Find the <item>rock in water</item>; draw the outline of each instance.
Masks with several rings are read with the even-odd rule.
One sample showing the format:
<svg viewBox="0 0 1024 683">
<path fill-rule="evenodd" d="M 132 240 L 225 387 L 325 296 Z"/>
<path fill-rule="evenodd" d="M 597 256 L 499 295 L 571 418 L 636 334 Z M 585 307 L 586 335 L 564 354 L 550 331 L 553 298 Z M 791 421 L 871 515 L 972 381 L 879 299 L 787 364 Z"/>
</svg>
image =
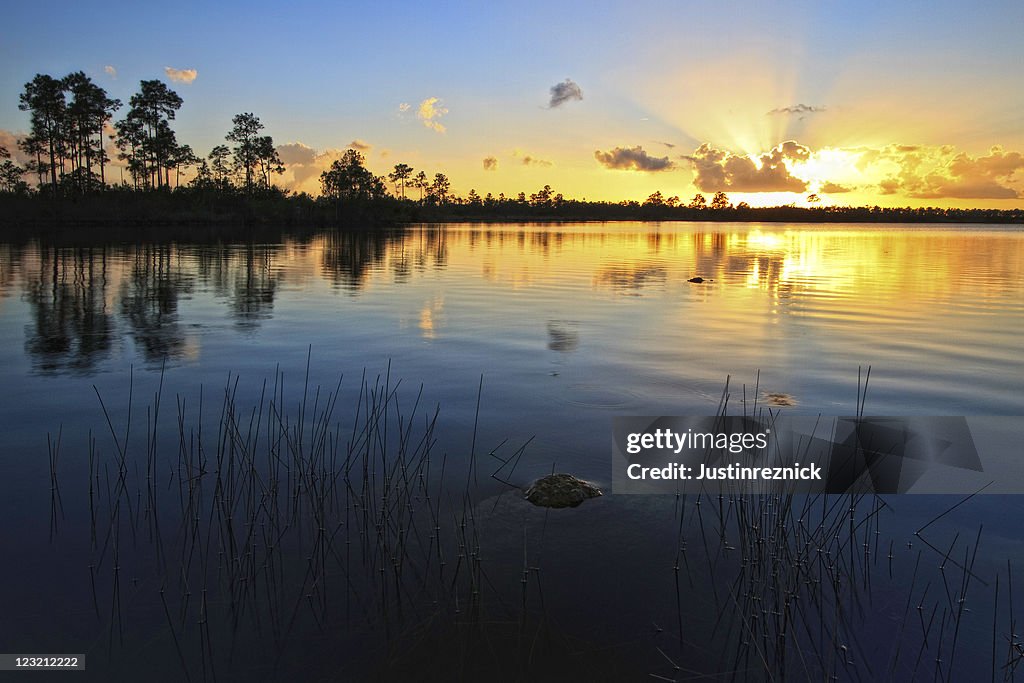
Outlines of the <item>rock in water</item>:
<svg viewBox="0 0 1024 683">
<path fill-rule="evenodd" d="M 557 508 L 570 507 L 576 507 L 587 499 L 603 495 L 600 489 L 588 482 L 579 479 L 569 474 L 559 473 L 542 477 L 531 484 L 525 491 L 525 498 L 536 506 Z"/>
<path fill-rule="evenodd" d="M 688 279 L 688 282 L 693 283 L 702 283 L 706 280 L 702 277 L 699 276 Z"/>
</svg>

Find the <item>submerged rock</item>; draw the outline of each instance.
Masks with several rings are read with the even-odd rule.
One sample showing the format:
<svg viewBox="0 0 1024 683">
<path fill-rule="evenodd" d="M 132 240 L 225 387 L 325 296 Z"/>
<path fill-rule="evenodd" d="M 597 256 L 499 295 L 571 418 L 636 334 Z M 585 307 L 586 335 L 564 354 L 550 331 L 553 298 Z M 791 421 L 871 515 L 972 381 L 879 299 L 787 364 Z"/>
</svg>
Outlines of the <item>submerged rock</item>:
<svg viewBox="0 0 1024 683">
<path fill-rule="evenodd" d="M 705 282 L 705 278 L 698 276 L 688 279 L 688 282 L 693 283 L 701 283 Z"/>
<path fill-rule="evenodd" d="M 570 507 L 576 507 L 587 499 L 603 495 L 600 489 L 592 484 L 565 473 L 557 473 L 540 478 L 531 484 L 525 491 L 525 498 L 536 506 L 557 508 Z"/>
</svg>

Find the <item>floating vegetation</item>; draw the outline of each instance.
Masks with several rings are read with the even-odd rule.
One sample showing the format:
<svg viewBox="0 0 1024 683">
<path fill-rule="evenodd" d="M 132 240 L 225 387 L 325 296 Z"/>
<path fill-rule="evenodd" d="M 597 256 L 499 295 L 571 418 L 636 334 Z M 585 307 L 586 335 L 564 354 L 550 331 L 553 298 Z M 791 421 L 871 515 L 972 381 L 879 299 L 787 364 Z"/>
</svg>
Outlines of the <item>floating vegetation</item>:
<svg viewBox="0 0 1024 683">
<path fill-rule="evenodd" d="M 768 405 L 778 407 L 789 407 L 797 405 L 797 401 L 791 394 L 779 392 L 771 392 L 769 393 L 765 393 L 764 398 L 765 401 Z"/>
</svg>

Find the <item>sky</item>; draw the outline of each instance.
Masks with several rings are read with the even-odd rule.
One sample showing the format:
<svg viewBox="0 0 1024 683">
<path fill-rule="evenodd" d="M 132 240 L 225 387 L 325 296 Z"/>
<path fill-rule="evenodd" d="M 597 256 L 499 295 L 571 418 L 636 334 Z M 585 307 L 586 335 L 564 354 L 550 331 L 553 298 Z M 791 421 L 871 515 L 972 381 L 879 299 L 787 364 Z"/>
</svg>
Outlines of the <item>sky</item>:
<svg viewBox="0 0 1024 683">
<path fill-rule="evenodd" d="M 37 72 L 60 76 L 79 70 L 126 103 L 143 79 L 164 79 L 185 101 L 173 124 L 179 140 L 203 155 L 223 141 L 235 113 L 254 112 L 277 144 L 287 170 L 275 183 L 297 191 L 319 192 L 319 174 L 352 145 L 363 151 L 370 169 L 383 176 L 401 162 L 428 173 L 445 172 L 457 194 L 533 194 L 546 184 L 569 198 L 642 201 L 656 190 L 683 200 L 720 191 L 752 205 L 803 204 L 815 193 L 823 204 L 1024 208 L 1024 3 L 1015 0 L 969 3 L 941 0 L 905 2 L 701 2 L 355 2 L 144 3 L 114 2 L 24 2 L 8 5 L 0 50 L 0 144 L 14 152 L 14 140 L 28 131 L 28 114 L 18 110 L 18 95 Z"/>
</svg>

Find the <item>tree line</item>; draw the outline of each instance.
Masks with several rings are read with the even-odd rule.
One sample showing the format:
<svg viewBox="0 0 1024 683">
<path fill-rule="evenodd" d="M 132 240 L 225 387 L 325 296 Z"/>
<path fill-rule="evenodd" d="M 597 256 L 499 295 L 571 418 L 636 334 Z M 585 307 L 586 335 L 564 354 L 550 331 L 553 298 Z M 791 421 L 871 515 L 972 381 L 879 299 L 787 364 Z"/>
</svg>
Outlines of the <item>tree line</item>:
<svg viewBox="0 0 1024 683">
<path fill-rule="evenodd" d="M 428 220 L 500 218 L 722 220 L 980 221 L 1019 222 L 1024 216 L 1022 210 L 853 207 L 819 206 L 820 197 L 809 194 L 806 206 L 753 208 L 744 202 L 733 205 L 724 191 L 715 193 L 710 200 L 700 193 L 687 202 L 655 192 L 644 201 L 590 202 L 567 198 L 546 185 L 533 194 L 481 196 L 472 188 L 464 198 L 453 193 L 446 173 L 431 175 L 400 162 L 385 176 L 371 173 L 361 152 L 349 148 L 320 175 L 321 196 L 295 195 L 275 186 L 274 177 L 286 171 L 271 136 L 263 134 L 264 125 L 253 112 L 234 115 L 224 143 L 216 145 L 205 157 L 198 156 L 190 145 L 180 143 L 172 125 L 184 100 L 161 80 L 142 80 L 120 120 L 114 116 L 125 107 L 81 70 L 59 78 L 39 73 L 23 87 L 18 108 L 29 113 L 30 132 L 16 142 L 28 161 L 23 167 L 13 162 L 9 151 L 0 146 L 0 194 L 41 196 L 47 199 L 102 194 L 116 189 L 150 197 L 155 192 L 207 200 L 211 197 L 254 197 L 298 204 L 311 217 L 310 206 L 331 210 L 338 219 L 344 213 L 365 216 L 375 211 L 395 220 Z M 105 141 L 110 141 L 129 178 L 108 179 L 110 160 Z M 193 177 L 183 185 L 179 182 L 184 171 Z M 35 178 L 35 188 L 25 180 Z"/>
</svg>

